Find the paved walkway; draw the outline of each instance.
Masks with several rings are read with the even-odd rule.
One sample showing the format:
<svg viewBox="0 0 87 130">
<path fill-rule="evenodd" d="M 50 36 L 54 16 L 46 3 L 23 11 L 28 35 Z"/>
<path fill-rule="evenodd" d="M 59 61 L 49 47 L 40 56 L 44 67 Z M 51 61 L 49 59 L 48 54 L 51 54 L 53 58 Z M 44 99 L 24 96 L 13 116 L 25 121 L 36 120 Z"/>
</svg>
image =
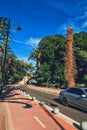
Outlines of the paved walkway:
<svg viewBox="0 0 87 130">
<path fill-rule="evenodd" d="M 6 120 L 1 124 L 5 123 L 3 128 L 0 128 L 0 130 L 44 130 L 42 129 L 49 130 L 77 130 L 77 129 L 64 121 L 60 118 L 55 115 L 56 114 L 51 113 L 46 110 L 35 101 L 31 100 L 30 98 L 25 96 L 25 95 L 20 93 L 19 91 L 12 88 L 8 88 L 11 89 L 3 99 L 2 102 L 3 100 L 2 104 L 4 105 L 4 109 L 3 110 L 5 109 L 5 115 L 2 115 L 6 118 L 2 118 Z M 4 125 L 1 125 L 1 126 L 2 127 Z"/>
<path fill-rule="evenodd" d="M 28 87 L 32 89 L 33 89 L 44 92 L 51 94 L 54 94 L 58 96 L 61 90 L 62 89 L 57 89 L 44 87 L 36 86 L 32 85 L 28 85 L 25 87 Z"/>
<path fill-rule="evenodd" d="M 3 102 L 0 102 L 0 130 L 5 130 L 5 106 Z"/>
</svg>

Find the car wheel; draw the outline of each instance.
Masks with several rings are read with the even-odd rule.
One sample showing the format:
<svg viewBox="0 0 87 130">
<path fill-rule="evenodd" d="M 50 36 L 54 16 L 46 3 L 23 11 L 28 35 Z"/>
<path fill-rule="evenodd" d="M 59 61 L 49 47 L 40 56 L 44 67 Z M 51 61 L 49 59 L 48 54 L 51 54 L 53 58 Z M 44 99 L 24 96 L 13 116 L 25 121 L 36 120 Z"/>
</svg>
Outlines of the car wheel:
<svg viewBox="0 0 87 130">
<path fill-rule="evenodd" d="M 66 98 L 64 98 L 63 97 L 62 102 L 64 106 L 68 106 L 68 103 Z"/>
</svg>

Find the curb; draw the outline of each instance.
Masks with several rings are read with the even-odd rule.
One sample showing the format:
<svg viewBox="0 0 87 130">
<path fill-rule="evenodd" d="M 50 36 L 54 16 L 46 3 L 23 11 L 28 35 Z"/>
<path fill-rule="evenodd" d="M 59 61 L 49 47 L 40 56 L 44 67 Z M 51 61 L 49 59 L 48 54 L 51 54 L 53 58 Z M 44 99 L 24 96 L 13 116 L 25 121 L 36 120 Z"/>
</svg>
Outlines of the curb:
<svg viewBox="0 0 87 130">
<path fill-rule="evenodd" d="M 77 128 L 66 122 L 61 118 L 59 116 L 53 113 L 52 113 L 52 108 L 49 107 L 50 107 L 44 104 L 44 105 L 40 105 L 40 101 L 36 100 L 36 98 L 34 100 L 32 100 L 33 99 L 33 97 L 30 97 L 30 100 L 31 100 L 37 103 L 39 106 L 41 106 L 41 107 L 59 126 L 62 130 L 77 130 Z M 27 96 L 24 94 L 25 97 Z M 18 91 L 15 91 L 19 93 Z M 29 99 L 29 98 L 28 98 Z"/>
<path fill-rule="evenodd" d="M 45 110 L 52 118 L 60 127 L 62 130 L 77 130 L 75 127 L 67 123 L 59 117 L 56 115 L 50 112 L 46 109 Z"/>
<path fill-rule="evenodd" d="M 54 110 L 52 108 L 44 104 L 43 106 L 42 104 L 42 107 L 45 111 L 48 115 L 49 114 L 50 117 L 59 125 L 62 130 L 77 130 L 77 128 L 70 124 L 65 121 L 60 117 L 61 113 L 57 114 L 54 114 L 52 111 Z M 40 103 L 40 101 L 36 100 L 35 100 L 39 105 Z M 40 106 L 41 106 L 41 105 L 40 104 Z"/>
</svg>

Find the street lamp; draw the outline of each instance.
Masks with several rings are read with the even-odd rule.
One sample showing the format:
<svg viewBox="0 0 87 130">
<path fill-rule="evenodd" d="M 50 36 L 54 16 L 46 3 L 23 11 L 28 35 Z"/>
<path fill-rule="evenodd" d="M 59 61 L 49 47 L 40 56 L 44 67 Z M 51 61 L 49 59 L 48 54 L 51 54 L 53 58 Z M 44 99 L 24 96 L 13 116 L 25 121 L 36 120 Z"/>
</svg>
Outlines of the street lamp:
<svg viewBox="0 0 87 130">
<path fill-rule="evenodd" d="M 1 45 L 0 48 L 0 70 L 2 70 L 2 63 L 3 53 L 3 49 Z"/>
<path fill-rule="evenodd" d="M 10 18 L 0 17 L 0 41 L 4 43 L 4 49 L 5 47 L 4 52 L 3 62 L 2 73 L 2 80 L 1 93 L 2 93 L 3 86 L 7 83 L 5 83 L 6 76 L 6 72 L 5 68 L 7 68 L 5 66 L 6 62 L 7 48 L 8 44 L 10 41 L 9 37 L 10 33 L 10 31 L 17 30 L 19 31 L 23 29 L 19 26 L 21 25 L 17 25 L 16 21 L 12 21 Z M 14 27 L 16 28 L 13 28 Z"/>
<path fill-rule="evenodd" d="M 0 70 L 2 73 L 2 64 L 3 52 L 2 46 L 0 46 Z M 2 76 L 1 78 L 2 75 L 0 73 L 0 81 L 1 89 L 0 94 L 2 91 Z"/>
</svg>

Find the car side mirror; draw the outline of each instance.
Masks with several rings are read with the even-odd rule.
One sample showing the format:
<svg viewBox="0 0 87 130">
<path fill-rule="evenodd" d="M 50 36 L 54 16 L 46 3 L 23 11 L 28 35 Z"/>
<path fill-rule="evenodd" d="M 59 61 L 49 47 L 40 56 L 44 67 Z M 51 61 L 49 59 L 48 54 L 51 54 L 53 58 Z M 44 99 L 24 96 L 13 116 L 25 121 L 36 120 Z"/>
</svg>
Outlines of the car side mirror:
<svg viewBox="0 0 87 130">
<path fill-rule="evenodd" d="M 86 95 L 84 94 L 81 95 L 82 98 L 86 98 Z"/>
</svg>

